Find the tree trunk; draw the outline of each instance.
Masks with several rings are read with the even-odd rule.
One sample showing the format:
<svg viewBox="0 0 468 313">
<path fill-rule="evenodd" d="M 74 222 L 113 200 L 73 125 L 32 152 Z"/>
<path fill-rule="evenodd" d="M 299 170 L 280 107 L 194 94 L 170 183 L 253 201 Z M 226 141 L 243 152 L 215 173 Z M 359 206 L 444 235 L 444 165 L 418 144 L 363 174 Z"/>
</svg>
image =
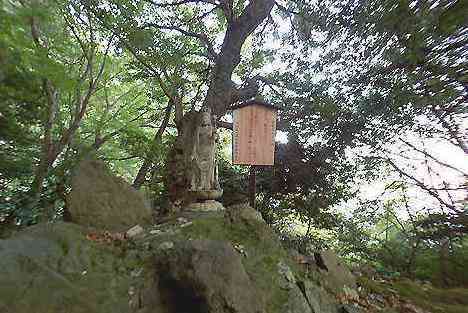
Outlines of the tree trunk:
<svg viewBox="0 0 468 313">
<path fill-rule="evenodd" d="M 168 191 L 170 202 L 178 204 L 184 204 L 190 201 L 188 194 L 188 190 L 190 186 L 190 174 L 192 165 L 190 161 L 190 154 L 193 149 L 193 135 L 198 125 L 198 112 L 190 111 L 184 115 L 178 124 L 178 135 L 175 142 L 168 155 L 165 183 Z"/>
<path fill-rule="evenodd" d="M 47 118 L 44 123 L 44 136 L 41 147 L 41 154 L 39 163 L 35 169 L 35 173 L 30 192 L 31 201 L 30 199 L 31 206 L 35 206 L 39 200 L 43 189 L 43 183 L 51 166 L 55 160 L 54 153 L 54 145 L 52 136 L 52 129 L 55 122 L 58 108 L 58 93 L 52 84 L 49 79 L 43 79 L 43 91 L 46 96 L 48 105 L 47 110 Z"/>
<path fill-rule="evenodd" d="M 408 261 L 406 265 L 406 272 L 408 276 L 408 277 L 413 278 L 414 276 L 414 268 L 415 260 L 417 255 L 417 251 L 420 243 L 420 239 L 418 237 L 415 242 L 411 244 L 411 250 L 410 254 L 408 258 Z"/>
<path fill-rule="evenodd" d="M 443 286 L 448 287 L 450 283 L 449 275 L 448 271 L 449 263 L 448 265 L 449 254 L 449 250 L 450 240 L 448 239 L 442 239 L 440 245 L 440 256 L 439 260 L 440 268 L 440 274 L 441 282 Z"/>
<path fill-rule="evenodd" d="M 136 176 L 132 185 L 136 189 L 140 189 L 141 187 L 144 183 L 146 179 L 146 177 L 149 171 L 152 167 L 153 162 L 152 161 L 152 160 L 148 158 L 146 159 L 145 159 Z"/>
<path fill-rule="evenodd" d="M 48 172 L 49 168 L 49 161 L 47 157 L 42 156 L 40 162 L 36 168 L 34 178 L 31 186 L 30 195 L 29 193 L 30 198 L 30 202 L 33 206 L 36 205 L 40 198 L 40 196 L 43 190 L 43 184 Z"/>
<path fill-rule="evenodd" d="M 214 121 L 223 116 L 236 97 L 234 97 L 235 85 L 231 80 L 233 72 L 240 62 L 241 49 L 248 36 L 267 18 L 275 4 L 275 0 L 256 0 L 249 2 L 238 17 L 231 14 L 226 15 L 228 24 L 225 36 L 214 66 L 211 71 L 209 86 L 203 104 L 203 110 L 210 110 L 209 116 L 212 121 L 212 126 L 203 125 L 207 122 L 203 116 L 203 112 L 190 111 L 177 121 L 178 135 L 168 157 L 167 166 L 166 184 L 169 194 L 170 201 L 180 205 L 192 201 L 189 191 L 195 189 L 202 191 L 209 187 L 213 189 L 220 189 L 217 180 L 216 160 L 207 161 L 206 157 L 210 154 L 205 141 L 210 141 L 215 136 L 216 128 Z"/>
<path fill-rule="evenodd" d="M 249 203 L 252 208 L 256 209 L 256 202 L 255 204 L 256 198 L 256 167 L 255 165 L 251 165 L 250 169 L 249 178 Z"/>
</svg>

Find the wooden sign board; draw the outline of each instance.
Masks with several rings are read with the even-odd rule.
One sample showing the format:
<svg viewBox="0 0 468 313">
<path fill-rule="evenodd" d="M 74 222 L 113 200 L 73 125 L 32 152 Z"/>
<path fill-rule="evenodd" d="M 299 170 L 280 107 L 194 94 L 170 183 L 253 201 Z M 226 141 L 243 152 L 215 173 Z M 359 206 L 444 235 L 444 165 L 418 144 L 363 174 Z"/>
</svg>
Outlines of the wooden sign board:
<svg viewBox="0 0 468 313">
<path fill-rule="evenodd" d="M 254 165 L 274 165 L 274 159 L 277 111 L 275 108 L 253 103 L 248 105 L 242 106 L 233 111 L 233 133 L 232 143 L 233 151 L 233 164 Z"/>
</svg>

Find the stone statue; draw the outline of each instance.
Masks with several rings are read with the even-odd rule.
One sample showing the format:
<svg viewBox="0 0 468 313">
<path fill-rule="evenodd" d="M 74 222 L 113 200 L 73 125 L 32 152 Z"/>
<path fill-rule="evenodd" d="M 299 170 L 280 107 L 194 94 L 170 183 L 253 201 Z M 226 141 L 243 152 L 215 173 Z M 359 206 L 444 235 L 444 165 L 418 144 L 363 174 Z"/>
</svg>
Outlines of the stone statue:
<svg viewBox="0 0 468 313">
<path fill-rule="evenodd" d="M 191 157 L 191 172 L 190 187 L 189 191 L 196 200 L 214 200 L 218 198 L 223 194 L 219 184 L 218 177 L 218 173 L 216 157 L 216 147 L 217 139 L 216 126 L 214 122 L 214 119 L 211 114 L 211 110 L 208 108 L 200 112 L 199 116 L 199 121 L 195 130 L 193 146 Z"/>
</svg>

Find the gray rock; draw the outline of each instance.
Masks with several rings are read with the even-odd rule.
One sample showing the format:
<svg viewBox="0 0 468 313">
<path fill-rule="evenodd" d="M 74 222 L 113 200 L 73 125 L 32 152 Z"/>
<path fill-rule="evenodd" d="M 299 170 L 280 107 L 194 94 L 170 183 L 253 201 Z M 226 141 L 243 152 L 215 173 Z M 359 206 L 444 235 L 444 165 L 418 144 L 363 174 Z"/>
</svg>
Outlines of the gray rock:
<svg viewBox="0 0 468 313">
<path fill-rule="evenodd" d="M 312 311 L 312 310 L 306 298 L 297 285 L 294 285 L 288 292 L 288 299 L 283 311 L 285 313 L 321 313 L 321 311 Z"/>
<path fill-rule="evenodd" d="M 172 249 L 174 247 L 174 243 L 169 241 L 167 242 L 163 242 L 159 245 L 159 249 L 164 250 Z"/>
<path fill-rule="evenodd" d="M 337 307 L 336 303 L 324 289 L 323 287 L 319 287 L 314 283 L 308 280 L 304 280 L 306 281 L 301 282 L 305 295 L 311 308 L 314 313 L 337 313 Z"/>
<path fill-rule="evenodd" d="M 378 312 L 380 313 L 399 313 L 396 309 L 390 308 L 383 308 L 383 309 Z"/>
<path fill-rule="evenodd" d="M 128 230 L 127 229 L 126 236 L 129 238 L 133 238 L 143 234 L 144 230 L 140 225 L 136 225 Z"/>
<path fill-rule="evenodd" d="M 288 290 L 288 299 L 284 309 L 284 313 L 305 313 L 309 312 L 314 313 L 337 313 L 337 305 L 323 288 L 316 285 L 309 280 L 301 281 L 297 281 L 293 273 L 289 267 L 281 261 L 278 265 L 278 269 L 281 279 L 279 285 L 282 288 Z"/>
<path fill-rule="evenodd" d="M 68 197 L 69 210 L 73 221 L 81 225 L 88 226 L 114 231 L 124 231 L 137 224 L 142 224 L 151 221 L 151 211 L 146 202 L 142 194 L 136 190 L 121 178 L 113 175 L 108 171 L 105 165 L 102 161 L 91 159 L 85 159 L 78 165 L 72 178 L 72 190 Z"/>
<path fill-rule="evenodd" d="M 296 281 L 294 275 L 289 266 L 288 266 L 283 262 L 279 262 L 278 265 L 278 272 L 280 276 L 279 286 L 284 289 L 288 290 L 293 289 L 296 285 Z"/>
<path fill-rule="evenodd" d="M 240 256 L 228 242 L 209 240 L 191 240 L 177 243 L 172 250 L 166 250 L 165 254 L 156 256 L 156 274 L 155 280 L 158 287 L 153 305 L 155 312 L 166 313 L 184 313 L 193 312 L 216 313 L 257 313 L 264 312 L 261 298 L 251 281 L 244 268 Z"/>
<path fill-rule="evenodd" d="M 246 204 L 241 204 L 237 205 L 234 205 L 227 208 L 226 213 L 226 218 L 232 223 L 244 223 L 251 224 L 252 221 L 259 223 L 265 223 L 260 213 L 248 205 Z"/>
<path fill-rule="evenodd" d="M 315 254 L 316 261 L 318 266 L 322 271 L 323 282 L 327 287 L 333 291 L 338 294 L 343 293 L 345 286 L 352 289 L 356 289 L 356 280 L 353 274 L 349 270 L 341 259 L 331 250 L 326 250 Z"/>
<path fill-rule="evenodd" d="M 356 306 L 348 304 L 344 304 L 346 305 L 341 305 L 338 312 L 341 313 L 362 313 L 362 310 L 360 309 Z"/>
</svg>

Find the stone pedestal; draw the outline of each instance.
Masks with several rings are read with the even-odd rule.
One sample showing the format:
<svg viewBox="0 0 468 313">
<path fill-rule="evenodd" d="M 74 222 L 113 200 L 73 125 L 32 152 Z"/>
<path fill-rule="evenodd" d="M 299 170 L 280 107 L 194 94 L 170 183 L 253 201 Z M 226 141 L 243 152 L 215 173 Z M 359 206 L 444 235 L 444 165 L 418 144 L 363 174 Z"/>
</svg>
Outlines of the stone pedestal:
<svg viewBox="0 0 468 313">
<path fill-rule="evenodd" d="M 206 212 L 223 211 L 224 209 L 223 205 L 219 202 L 215 200 L 204 200 L 206 201 L 192 203 L 185 209 L 189 211 L 200 212 Z"/>
<path fill-rule="evenodd" d="M 190 197 L 195 201 L 187 206 L 186 210 L 193 211 L 205 212 L 216 211 L 220 211 L 225 210 L 221 203 L 215 200 L 220 198 L 224 192 L 221 188 L 216 190 L 190 190 Z"/>
<path fill-rule="evenodd" d="M 220 189 L 215 189 L 217 190 L 189 190 L 190 198 L 196 201 L 213 200 L 219 199 L 222 195 L 224 190 Z"/>
</svg>

